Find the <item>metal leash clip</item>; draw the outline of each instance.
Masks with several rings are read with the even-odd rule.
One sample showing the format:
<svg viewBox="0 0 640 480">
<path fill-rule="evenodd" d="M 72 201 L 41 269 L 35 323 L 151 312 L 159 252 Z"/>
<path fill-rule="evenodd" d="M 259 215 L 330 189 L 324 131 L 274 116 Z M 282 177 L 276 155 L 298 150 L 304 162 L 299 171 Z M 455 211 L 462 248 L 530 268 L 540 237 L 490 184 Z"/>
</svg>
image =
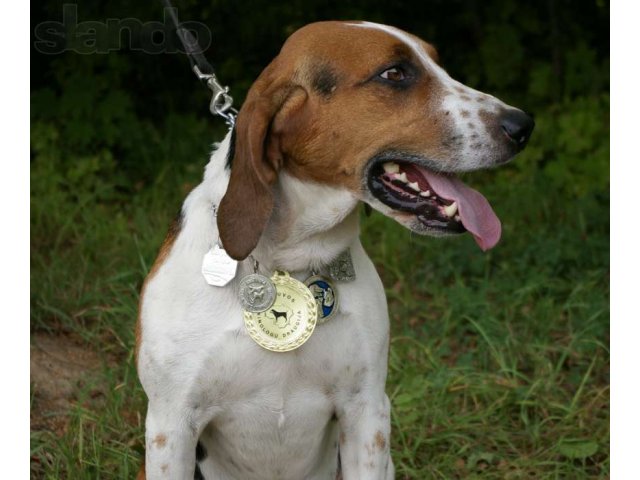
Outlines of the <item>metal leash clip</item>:
<svg viewBox="0 0 640 480">
<path fill-rule="evenodd" d="M 193 70 L 199 80 L 206 84 L 206 85 L 212 92 L 212 99 L 210 105 L 210 110 L 212 114 L 222 117 L 230 128 L 234 127 L 237 114 L 238 113 L 236 109 L 232 108 L 233 98 L 228 94 L 229 88 L 220 84 L 215 74 L 205 74 L 201 72 L 197 65 L 193 65 Z"/>
</svg>

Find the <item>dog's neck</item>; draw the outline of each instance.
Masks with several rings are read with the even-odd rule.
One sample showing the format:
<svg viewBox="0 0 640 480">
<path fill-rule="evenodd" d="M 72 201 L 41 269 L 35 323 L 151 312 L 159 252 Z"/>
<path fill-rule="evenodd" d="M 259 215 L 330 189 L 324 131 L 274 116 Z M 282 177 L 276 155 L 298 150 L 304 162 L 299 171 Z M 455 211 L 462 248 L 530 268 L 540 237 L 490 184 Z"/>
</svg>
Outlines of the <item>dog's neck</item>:
<svg viewBox="0 0 640 480">
<path fill-rule="evenodd" d="M 302 181 L 281 171 L 277 184 L 274 188 L 274 209 L 271 217 L 252 255 L 267 272 L 279 269 L 292 272 L 316 270 L 320 271 L 351 245 L 359 237 L 358 199 L 351 193 L 343 189 Z M 228 135 L 211 158 L 206 170 L 203 184 L 211 197 L 213 204 L 219 204 L 226 190 L 229 179 L 229 170 L 225 165 L 230 140 Z"/>
<path fill-rule="evenodd" d="M 359 219 L 356 207 L 358 202 L 351 193 L 326 186 L 301 181 L 281 172 L 275 192 L 275 204 L 271 218 L 253 254 L 268 269 L 282 269 L 290 271 L 309 270 L 321 270 L 352 244 L 359 234 Z"/>
</svg>

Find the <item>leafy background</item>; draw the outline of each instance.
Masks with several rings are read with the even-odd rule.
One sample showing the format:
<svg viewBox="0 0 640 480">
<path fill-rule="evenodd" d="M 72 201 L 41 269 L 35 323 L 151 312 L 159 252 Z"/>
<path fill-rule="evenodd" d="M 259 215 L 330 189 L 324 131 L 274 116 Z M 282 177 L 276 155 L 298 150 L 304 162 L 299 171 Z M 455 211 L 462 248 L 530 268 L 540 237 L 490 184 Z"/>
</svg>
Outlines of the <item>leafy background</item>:
<svg viewBox="0 0 640 480">
<path fill-rule="evenodd" d="M 393 331 L 388 390 L 394 408 L 392 450 L 399 478 L 609 478 L 609 313 L 609 4 L 600 0 L 530 0 L 322 1 L 316 0 L 229 2 L 175 1 L 181 19 L 203 21 L 214 34 L 207 54 L 240 105 L 249 86 L 289 34 L 308 22 L 326 19 L 365 19 L 397 26 L 435 43 L 447 72 L 470 86 L 491 93 L 536 115 L 536 129 L 528 148 L 506 167 L 467 178 L 490 199 L 505 226 L 501 245 L 483 255 L 469 238 L 441 241 L 417 238 L 379 214 L 363 220 L 363 240 L 387 287 Z M 185 195 L 199 182 L 212 144 L 224 136 L 225 126 L 208 115 L 208 92 L 197 84 L 181 54 L 148 54 L 135 49 L 138 38 L 123 36 L 120 48 L 107 54 L 80 54 L 71 50 L 50 56 L 31 50 L 31 320 L 33 352 L 43 351 L 42 345 L 68 345 L 57 357 L 81 347 L 93 358 L 77 376 L 69 376 L 65 392 L 44 389 L 32 362 L 32 428 L 31 469 L 33 478 L 132 478 L 142 457 L 144 397 L 136 379 L 131 350 L 138 292 L 170 221 Z M 78 4 L 78 21 L 133 17 L 144 21 L 162 21 L 161 3 L 117 0 Z M 49 0 L 32 5 L 32 31 L 41 21 L 62 19 L 62 2 Z"/>
</svg>

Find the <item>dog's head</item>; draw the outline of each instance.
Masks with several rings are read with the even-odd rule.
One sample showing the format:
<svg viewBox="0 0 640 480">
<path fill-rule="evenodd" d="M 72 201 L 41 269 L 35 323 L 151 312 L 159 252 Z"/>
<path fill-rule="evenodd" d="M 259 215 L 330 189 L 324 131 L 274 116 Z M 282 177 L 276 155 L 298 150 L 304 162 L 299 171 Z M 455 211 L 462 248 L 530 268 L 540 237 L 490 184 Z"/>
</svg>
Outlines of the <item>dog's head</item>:
<svg viewBox="0 0 640 480">
<path fill-rule="evenodd" d="M 264 296 L 264 285 L 249 285 L 248 294 L 251 303 L 253 303 L 258 299 L 262 300 Z"/>
<path fill-rule="evenodd" d="M 218 218 L 221 238 L 229 255 L 242 260 L 254 249 L 270 217 L 274 203 L 273 189 L 281 170 L 299 179 L 346 189 L 358 198 L 415 232 L 435 236 L 470 231 L 482 249 L 492 248 L 499 240 L 501 229 L 499 221 L 484 197 L 458 180 L 453 173 L 492 167 L 506 162 L 526 145 L 535 124 L 529 116 L 489 95 L 474 90 L 450 78 L 439 65 L 436 50 L 429 44 L 396 28 L 363 22 L 320 22 L 301 28 L 287 40 L 280 53 L 262 73 L 250 90 L 237 118 L 235 148 L 228 190 L 221 203 Z"/>
</svg>

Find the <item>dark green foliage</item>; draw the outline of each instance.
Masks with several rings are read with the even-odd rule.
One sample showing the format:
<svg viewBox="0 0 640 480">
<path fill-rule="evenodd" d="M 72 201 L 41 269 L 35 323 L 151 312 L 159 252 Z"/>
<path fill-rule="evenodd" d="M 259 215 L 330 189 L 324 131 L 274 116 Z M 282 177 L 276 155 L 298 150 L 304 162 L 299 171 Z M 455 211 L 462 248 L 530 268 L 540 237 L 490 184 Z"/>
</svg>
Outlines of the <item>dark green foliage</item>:
<svg viewBox="0 0 640 480">
<path fill-rule="evenodd" d="M 383 2 L 323 2 L 315 1 L 273 2 L 260 0 L 251 2 L 176 2 L 182 20 L 202 21 L 212 30 L 213 42 L 208 52 L 223 82 L 230 84 L 238 105 L 253 80 L 276 53 L 290 32 L 311 21 L 327 19 L 368 19 L 396 25 L 431 41 L 438 47 L 443 64 L 453 76 L 477 88 L 486 90 L 533 113 L 539 121 L 532 148 L 539 148 L 536 168 L 550 161 L 559 148 L 567 148 L 570 168 L 552 166 L 544 169 L 562 184 L 569 182 L 565 175 L 579 175 L 575 194 L 591 189 L 591 182 L 600 182 L 597 188 L 606 188 L 607 168 L 605 139 L 608 131 L 608 8 L 589 1 L 541 2 L 479 1 Z M 151 55 L 128 48 L 138 44 L 123 34 L 119 37 L 122 48 L 107 54 L 82 55 L 71 51 L 58 55 L 43 55 L 34 50 L 32 64 L 32 114 L 34 125 L 54 131 L 64 140 L 64 162 L 78 163 L 78 155 L 91 165 L 78 167 L 99 174 L 112 162 L 121 191 L 141 181 L 148 181 L 168 159 L 176 164 L 206 155 L 206 142 L 187 143 L 173 151 L 173 140 L 198 132 L 193 138 L 219 139 L 220 127 L 207 116 L 207 90 L 197 87 L 186 60 L 180 53 Z M 77 22 L 133 17 L 143 22 L 162 21 L 160 2 L 132 3 L 121 1 L 82 3 L 77 8 Z M 35 8 L 33 23 L 62 19 L 62 2 L 49 1 Z M 596 156 L 584 154 L 598 149 Z"/>
<path fill-rule="evenodd" d="M 325 19 L 365 19 L 395 25 L 431 41 L 438 48 L 443 66 L 456 78 L 535 114 L 536 128 L 529 146 L 514 162 L 498 170 L 470 175 L 464 179 L 489 197 L 504 226 L 503 240 L 495 250 L 483 255 L 469 237 L 446 241 L 418 238 L 377 213 L 363 221 L 363 239 L 387 286 L 393 330 L 388 391 L 394 407 L 392 448 L 399 478 L 608 478 L 609 121 L 609 14 L 606 2 L 591 0 L 511 1 L 507 0 L 355 1 L 315 0 L 231 2 L 176 1 L 181 19 L 203 21 L 213 31 L 213 43 L 207 52 L 222 82 L 230 85 L 238 107 L 249 86 L 291 32 L 308 22 Z M 178 54 L 147 54 L 124 47 L 108 54 L 32 54 L 31 145 L 31 329 L 75 334 L 105 357 L 104 378 L 109 394 L 98 406 L 85 389 L 79 394 L 67 431 L 60 439 L 46 430 L 32 433 L 33 478 L 131 478 L 140 462 L 143 395 L 137 383 L 131 354 L 138 291 L 171 220 L 187 192 L 199 181 L 213 143 L 221 139 L 226 128 L 208 114 L 209 93 L 196 83 L 185 58 Z M 117 0 L 78 4 L 78 21 L 133 17 L 146 21 L 162 21 L 161 3 Z M 47 1 L 32 5 L 33 23 L 62 19 L 62 2 Z"/>
</svg>

